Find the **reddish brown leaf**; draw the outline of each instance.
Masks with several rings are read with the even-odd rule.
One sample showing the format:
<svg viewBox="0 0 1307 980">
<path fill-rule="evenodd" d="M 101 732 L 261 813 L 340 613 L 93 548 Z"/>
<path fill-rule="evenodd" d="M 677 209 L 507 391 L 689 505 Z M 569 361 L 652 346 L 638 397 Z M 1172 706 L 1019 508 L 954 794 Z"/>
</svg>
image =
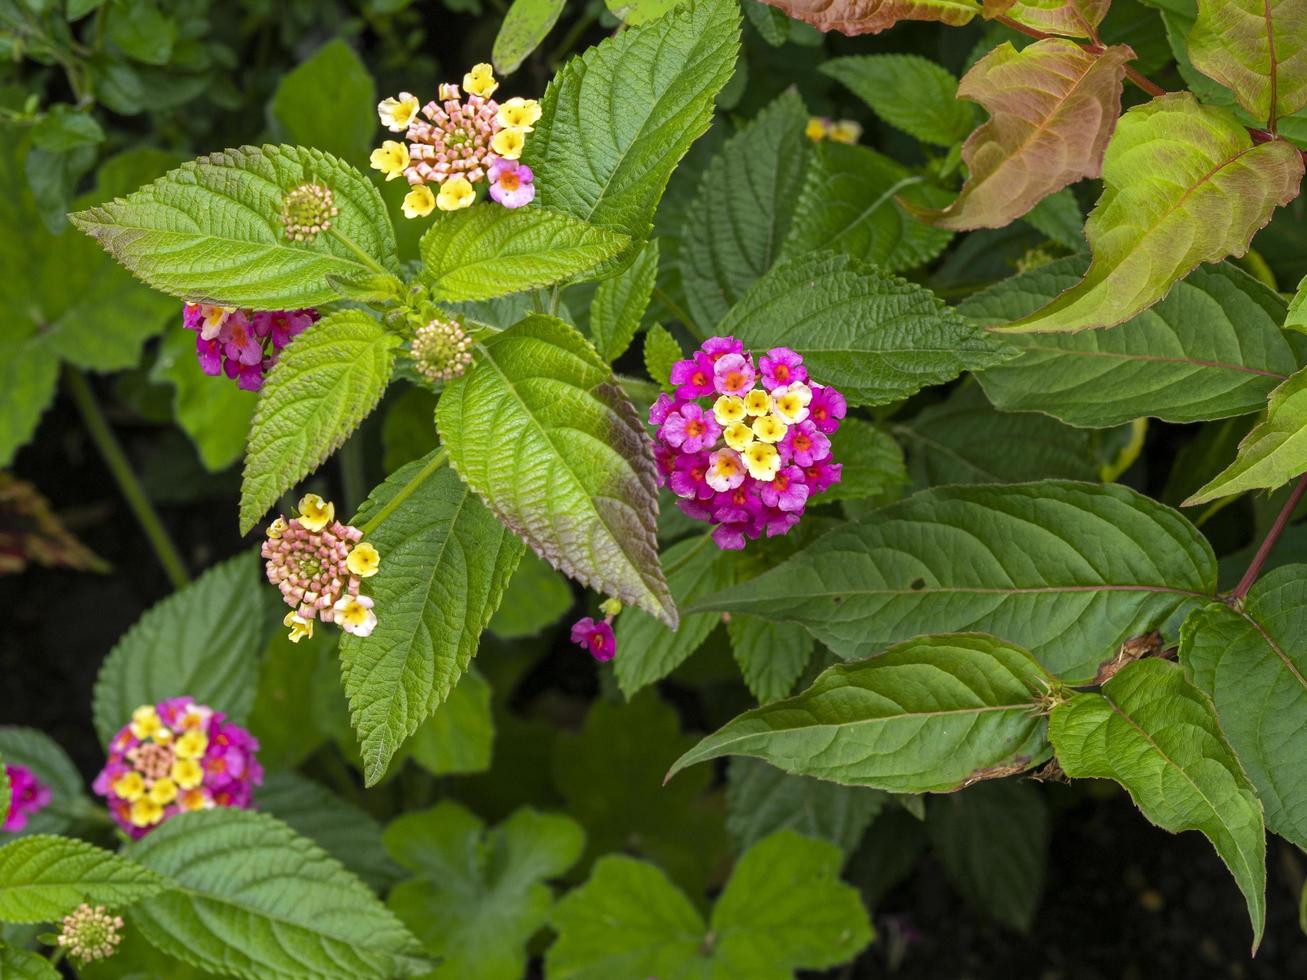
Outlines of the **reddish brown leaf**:
<svg viewBox="0 0 1307 980">
<path fill-rule="evenodd" d="M 983 15 L 989 20 L 1003 15 L 1020 24 L 1048 33 L 1062 36 L 1092 38 L 1096 37 L 1096 30 L 1110 7 L 1110 0 L 983 0 Z"/>
<path fill-rule="evenodd" d="M 966 25 L 981 9 L 977 0 L 762 0 L 795 19 L 803 21 L 823 31 L 835 31 L 849 36 L 878 33 L 903 20 L 935 21 L 954 26 Z"/>
<path fill-rule="evenodd" d="M 84 571 L 107 572 L 108 564 L 75 538 L 64 526 L 47 501 L 33 485 L 0 471 L 0 575 L 21 572 L 31 562 L 52 567 L 65 567 Z"/>
</svg>

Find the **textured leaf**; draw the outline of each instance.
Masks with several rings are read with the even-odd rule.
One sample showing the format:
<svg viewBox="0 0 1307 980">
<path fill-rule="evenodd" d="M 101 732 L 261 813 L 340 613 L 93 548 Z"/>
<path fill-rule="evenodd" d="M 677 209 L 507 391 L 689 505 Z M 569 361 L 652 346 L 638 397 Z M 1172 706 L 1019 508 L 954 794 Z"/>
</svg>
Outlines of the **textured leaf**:
<svg viewBox="0 0 1307 980">
<path fill-rule="evenodd" d="M 100 742 L 106 746 L 138 706 L 186 695 L 223 713 L 238 724 L 243 724 L 253 703 L 257 674 L 257 659 L 263 641 L 264 608 L 256 555 L 249 551 L 212 568 L 189 585 L 153 606 L 118 642 L 102 663 L 93 694 L 93 717 Z"/>
<path fill-rule="evenodd" d="M 1198 17 L 1187 39 L 1188 54 L 1194 68 L 1232 90 L 1243 108 L 1257 120 L 1268 123 L 1278 117 L 1288 116 L 1307 106 L 1307 2 L 1299 0 L 1203 0 L 1198 5 Z"/>
<path fill-rule="evenodd" d="M 1076 198 L 1070 189 L 1064 189 L 1045 198 L 1023 216 L 1023 220 L 1053 241 L 1074 253 L 1083 252 L 1086 244 L 1083 233 L 1084 218 Z"/>
<path fill-rule="evenodd" d="M 569 817 L 522 808 L 489 832 L 476 816 L 454 802 L 443 802 L 431 810 L 399 816 L 385 831 L 385 844 L 395 858 L 418 875 L 392 889 L 388 904 L 442 961 L 429 976 L 435 980 L 517 980 L 526 973 L 528 940 L 546 923 L 554 896 L 545 881 L 564 874 L 580 857 L 586 838 L 580 826 Z"/>
<path fill-rule="evenodd" d="M 527 57 L 544 41 L 556 23 L 565 6 L 565 0 L 514 0 L 504 17 L 493 45 L 492 60 L 495 70 L 501 74 L 508 75 L 516 71 Z"/>
<path fill-rule="evenodd" d="M 882 498 L 909 481 L 902 450 L 892 437 L 880 429 L 860 419 L 846 418 L 835 435 L 831 438 L 832 458 L 842 465 L 841 480 L 827 490 L 820 498 L 822 502 L 851 499 Z"/>
<path fill-rule="evenodd" d="M 773 47 L 780 47 L 790 39 L 790 21 L 783 13 L 759 0 L 744 0 L 742 7 L 747 18 L 767 44 Z"/>
<path fill-rule="evenodd" d="M 936 257 L 948 245 L 953 233 L 923 223 L 911 215 L 900 200 L 925 208 L 944 206 L 952 195 L 930 184 L 895 161 L 865 147 L 826 142 L 817 147 L 803 185 L 791 233 L 785 245 L 786 258 L 823 250 L 840 252 L 892 272 L 916 267 Z"/>
<path fill-rule="evenodd" d="M 347 309 L 330 315 L 300 334 L 285 348 L 261 391 L 250 432 L 249 447 L 243 475 L 240 512 L 241 531 L 246 534 L 289 488 L 311 473 L 337 449 L 378 403 L 389 381 L 399 340 L 367 313 Z"/>
<path fill-rule="evenodd" d="M 881 404 L 907 397 L 923 387 L 951 380 L 963 371 L 995 364 L 1006 356 L 1001 344 L 954 314 L 931 292 L 845 256 L 818 253 L 778 264 L 746 293 L 717 328 L 717 334 L 736 336 L 754 350 L 786 345 L 802 354 L 815 381 L 837 387 L 852 404 Z"/>
<path fill-rule="evenodd" d="M 838 846 L 846 855 L 856 849 L 867 827 L 889 798 L 885 793 L 861 787 L 848 787 L 817 779 L 790 775 L 762 761 L 736 756 L 729 761 L 727 789 L 727 826 L 741 850 L 746 850 L 773 832 L 785 829 L 810 837 L 826 840 Z"/>
<path fill-rule="evenodd" d="M 0 922 L 33 923 L 58 920 L 83 902 L 121 907 L 164 890 L 169 884 L 153 872 L 108 851 L 76 839 L 41 835 L 29 835 L 0 846 Z"/>
<path fill-rule="evenodd" d="M 694 201 L 688 210 L 681 257 L 681 274 L 690 313 L 702 329 L 708 330 L 723 318 L 746 290 L 773 265 L 799 205 L 794 189 L 802 186 L 810 145 L 803 132 L 809 116 L 796 90 L 789 89 L 762 111 L 722 147 L 706 168 Z"/>
<path fill-rule="evenodd" d="M 1271 289 L 1228 263 L 1195 269 L 1159 303 L 1114 329 L 1066 334 L 1005 334 L 1021 355 L 982 371 L 977 377 L 996 406 L 1005 411 L 1040 411 L 1077 426 L 1106 427 L 1149 416 L 1180 423 L 1246 414 L 1264 406 L 1271 391 L 1297 369 L 1300 359 L 1307 355 L 1307 340 L 1281 330 L 1284 301 Z M 1086 267 L 1086 260 L 1072 257 L 1006 281 L 968 299 L 957 311 L 984 324 L 997 324 L 1026 315 L 1075 282 Z"/>
<path fill-rule="evenodd" d="M 367 592 L 375 601 L 379 622 L 369 637 L 345 635 L 340 642 L 342 679 L 362 751 L 368 785 L 375 784 L 385 774 L 394 752 L 445 700 L 475 655 L 481 634 L 499 602 L 523 550 L 521 544 L 499 524 L 451 470 L 442 467 L 423 482 L 368 536 L 383 557 L 379 572 L 369 580 Z M 435 460 L 435 456 L 407 464 L 374 490 L 354 520 L 359 525 L 403 492 L 407 484 Z"/>
<path fill-rule="evenodd" d="M 823 31 L 835 31 L 850 36 L 879 33 L 904 20 L 936 21 L 951 26 L 964 26 L 981 10 L 977 0 L 767 0 L 791 18 L 805 22 Z"/>
<path fill-rule="evenodd" d="M 1253 586 L 1241 611 L 1217 602 L 1193 613 L 1184 624 L 1180 654 L 1185 670 L 1196 686 L 1211 696 L 1224 733 L 1264 803 L 1267 827 L 1301 847 L 1307 846 L 1307 787 L 1297 775 L 1307 740 L 1307 646 L 1304 641 L 1307 612 L 1307 570 L 1300 564 L 1273 569 Z"/>
<path fill-rule="evenodd" d="M 676 362 L 685 356 L 678 342 L 662 325 L 654 324 L 646 334 L 643 351 L 645 367 L 652 379 L 661 386 L 670 390 L 669 373 Z"/>
<path fill-rule="evenodd" d="M 916 55 L 885 54 L 835 58 L 819 66 L 821 73 L 838 80 L 866 102 L 881 119 L 921 141 L 948 148 L 964 139 L 974 126 L 974 116 L 970 107 L 957 99 L 958 81 L 950 72 L 934 62 Z"/>
<path fill-rule="evenodd" d="M 1031 651 L 1050 671 L 1073 683 L 1088 681 L 1125 640 L 1149 632 L 1188 604 L 1214 595 L 1216 566 L 1210 546 L 1197 530 L 1174 511 L 1123 487 L 1047 481 L 1006 486 L 944 487 L 922 492 L 824 536 L 769 572 L 689 608 L 749 613 L 774 621 L 800 623 L 842 658 L 866 656 L 920 633 L 965 630 L 993 632 Z"/>
<path fill-rule="evenodd" d="M 791 624 L 771 623 L 753 616 L 735 615 L 727 625 L 733 655 L 740 668 L 745 685 L 758 701 L 766 702 L 787 696 L 807 665 L 815 646 L 814 638 L 801 627 Z"/>
<path fill-rule="evenodd" d="M 983 0 L 983 13 L 986 18 L 1004 16 L 1018 23 L 1046 33 L 1070 37 L 1096 38 L 1096 29 L 1109 10 L 1112 0 Z"/>
<path fill-rule="evenodd" d="M 421 240 L 422 278 L 431 286 L 435 299 L 452 302 L 488 299 L 555 283 L 591 269 L 622 251 L 631 241 L 627 235 L 580 221 L 564 213 L 537 208 L 474 207 L 438 216 Z"/>
<path fill-rule="evenodd" d="M 610 364 L 626 351 L 638 330 L 649 304 L 657 277 L 659 261 L 659 242 L 655 239 L 647 243 L 637 254 L 631 265 L 620 273 L 601 282 L 596 290 L 590 309 L 590 332 L 597 350 Z"/>
<path fill-rule="evenodd" d="M 569 61 L 550 83 L 542 101 L 543 113 L 522 157 L 535 173 L 539 204 L 624 233 L 638 241 L 648 237 L 653 212 L 675 166 L 690 146 L 708 127 L 715 97 L 732 73 L 739 46 L 739 11 L 733 0 L 696 0 L 664 16 L 615 35 Z"/>
<path fill-rule="evenodd" d="M 1290 301 L 1284 326 L 1300 332 L 1307 333 L 1307 276 L 1298 285 L 1296 293 Z"/>
<path fill-rule="evenodd" d="M 329 276 L 347 280 L 371 275 L 377 270 L 362 261 L 341 236 L 393 273 L 398 271 L 394 233 L 378 190 L 367 178 L 329 154 L 302 147 L 266 145 L 214 153 L 184 165 L 129 195 L 73 214 L 71 220 L 139 278 L 160 291 L 188 300 L 267 309 L 292 309 L 320 304 L 341 297 Z M 279 216 L 284 194 L 307 182 L 329 187 L 339 212 L 329 232 L 300 244 L 286 239 Z"/>
<path fill-rule="evenodd" d="M 52 791 L 50 802 L 35 814 L 29 815 L 23 834 L 53 834 L 65 831 L 91 806 L 85 796 L 82 776 L 62 748 L 46 734 L 34 729 L 11 726 L 0 726 L 0 758 L 5 763 L 24 766 Z"/>
<path fill-rule="evenodd" d="M 1172 833 L 1195 829 L 1207 836 L 1233 875 L 1246 899 L 1254 933 L 1253 951 L 1260 941 L 1265 919 L 1265 839 L 1262 808 L 1235 755 L 1225 741 L 1209 699 L 1185 679 L 1181 667 L 1156 658 L 1131 663 L 1102 687 L 1102 694 L 1077 694 L 1051 712 L 1050 733 L 1061 768 L 1071 777 L 1111 778 L 1125 787 L 1146 818 Z"/>
<path fill-rule="evenodd" d="M 313 147 L 359 165 L 367 163 L 368 150 L 375 138 L 377 123 L 376 107 L 377 99 L 376 86 L 365 64 L 343 40 L 338 38 L 326 43 L 293 70 L 282 77 L 269 104 L 269 115 L 279 142 Z"/>
<path fill-rule="evenodd" d="M 674 626 L 678 616 L 657 560 L 655 529 L 657 506 L 653 463 L 640 419 L 601 358 L 577 332 L 555 318 L 535 314 L 478 346 L 474 368 L 444 389 L 437 411 L 438 427 L 453 466 L 503 523 L 528 542 L 539 555 L 583 584 L 636 605 Z"/>
<path fill-rule="evenodd" d="M 532 552 L 524 550 L 520 563 L 509 583 L 502 602 L 492 617 L 487 628 L 502 640 L 517 639 L 536 635 L 555 622 L 572 607 L 574 599 L 570 585 L 565 578 Z"/>
<path fill-rule="evenodd" d="M 1117 124 L 1126 63 L 1135 57 L 1132 49 L 1122 44 L 1094 54 L 1069 39 L 1046 38 L 1019 51 L 1006 41 L 988 54 L 961 79 L 957 96 L 980 103 L 991 117 L 968 138 L 961 152 L 970 173 L 957 198 L 946 208 L 929 212 L 909 206 L 917 215 L 941 227 L 956 230 L 1004 227 L 1049 195 L 1081 179 L 1098 177 L 1106 147 Z"/>
<path fill-rule="evenodd" d="M 30 441 L 42 416 L 54 398 L 59 374 L 59 359 L 40 334 L 20 340 L 0 339 L 0 386 L 7 394 L 0 404 L 0 466 L 8 466 L 19 449 Z"/>
<path fill-rule="evenodd" d="M 1029 331 L 1069 331 L 1120 324 L 1163 298 L 1174 283 L 1200 264 L 1243 255 L 1253 234 L 1268 222 L 1274 209 L 1296 198 L 1303 175 L 1303 162 L 1296 148 L 1281 140 L 1257 144 L 1229 110 L 1201 105 L 1189 93 L 1161 96 L 1124 114 L 1107 149 L 1102 170 L 1104 191 L 1085 228 L 1094 258 L 1084 280 L 1035 313 L 1009 325 L 1009 329 Z"/>
<path fill-rule="evenodd" d="M 916 637 L 870 659 L 828 668 L 804 693 L 742 713 L 682 756 L 670 768 L 668 778 L 688 766 L 727 755 L 757 756 L 784 771 L 845 784 L 911 793 L 953 791 L 992 770 L 1021 771 L 1046 757 L 1045 721 L 1034 708 L 1039 695 L 1053 681 L 1034 658 L 1024 650 L 982 633 Z"/>
<path fill-rule="evenodd" d="M 133 909 L 133 919 L 151 943 L 198 967 L 249 980 L 289 980 L 301 978 L 356 980 L 414 976 L 429 968 L 415 939 L 359 880 L 316 846 L 267 814 L 226 808 L 177 815 L 126 849 L 127 856 L 176 882 L 179 888 L 143 901 Z"/>
<path fill-rule="evenodd" d="M 325 736 L 314 727 L 312 696 L 313 675 L 328 660 L 334 665 L 336 649 L 341 630 L 318 629 L 313 637 L 292 642 L 286 631 L 278 629 L 267 640 L 260 658 L 258 688 L 246 727 L 258 738 L 260 744 L 258 758 L 265 771 L 291 770 L 301 764 L 324 744 Z"/>
<path fill-rule="evenodd" d="M 461 678 L 439 709 L 420 726 L 405 746 L 415 762 L 434 775 L 481 772 L 490 768 L 495 737 L 495 730 L 491 708 L 491 687 L 475 670 L 470 668 Z"/>
<path fill-rule="evenodd" d="M 13 980 L 61 980 L 62 974 L 44 957 L 39 954 L 7 946 L 0 942 L 0 975 Z"/>
</svg>

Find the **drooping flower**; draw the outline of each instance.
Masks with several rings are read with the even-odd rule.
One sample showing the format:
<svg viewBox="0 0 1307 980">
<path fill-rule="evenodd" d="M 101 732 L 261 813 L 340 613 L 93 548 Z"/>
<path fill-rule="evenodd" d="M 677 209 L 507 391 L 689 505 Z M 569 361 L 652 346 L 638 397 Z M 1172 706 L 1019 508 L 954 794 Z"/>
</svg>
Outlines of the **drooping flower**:
<svg viewBox="0 0 1307 980">
<path fill-rule="evenodd" d="M 420 184 L 412 187 L 403 200 L 402 205 L 402 212 L 406 218 L 412 219 L 429 215 L 436 209 L 436 198 L 428 186 Z"/>
<path fill-rule="evenodd" d="M 535 123 L 540 119 L 542 112 L 540 105 L 536 100 L 529 100 L 518 97 L 513 97 L 504 102 L 500 106 L 497 118 L 500 124 L 506 128 L 515 128 L 527 133 L 531 132 Z"/>
<path fill-rule="evenodd" d="M 492 66 L 487 63 L 480 63 L 473 66 L 463 79 L 463 88 L 473 95 L 488 98 L 498 89 L 498 83 L 494 78 Z"/>
<path fill-rule="evenodd" d="M 521 207 L 531 202 L 535 195 L 534 176 L 532 171 L 527 165 L 503 160 L 498 160 L 488 168 L 488 177 L 490 184 L 489 195 L 493 200 L 510 209 Z"/>
<path fill-rule="evenodd" d="M 471 340 L 456 321 L 435 319 L 418 329 L 411 345 L 411 350 L 416 370 L 433 383 L 443 383 L 463 375 L 473 359 Z"/>
<path fill-rule="evenodd" d="M 17 832 L 23 830 L 31 817 L 49 804 L 52 796 L 50 787 L 41 782 L 31 770 L 21 765 L 5 764 L 4 769 L 10 788 L 10 810 L 0 829 L 4 832 Z"/>
<path fill-rule="evenodd" d="M 61 928 L 56 941 L 58 946 L 83 967 L 93 961 L 105 959 L 113 955 L 121 941 L 120 931 L 124 925 L 123 918 L 109 914 L 103 906 L 93 907 L 83 902 L 71 913 L 62 919 Z"/>
<path fill-rule="evenodd" d="M 183 326 L 197 332 L 197 357 L 203 371 L 210 376 L 226 375 L 247 390 L 259 391 L 267 374 L 291 340 L 319 319 L 318 313 L 311 309 L 284 311 L 258 311 L 189 303 L 183 309 Z"/>
<path fill-rule="evenodd" d="M 108 760 L 93 784 L 95 792 L 106 799 L 112 817 L 131 837 L 138 838 L 178 813 L 213 807 L 250 807 L 254 787 L 262 782 L 262 770 L 255 757 L 259 743 L 247 730 L 227 721 L 224 714 L 184 696 L 136 708 L 129 723 L 111 740 Z"/>
<path fill-rule="evenodd" d="M 298 242 L 312 241 L 321 233 L 330 229 L 333 220 L 339 213 L 332 191 L 324 185 L 313 183 L 305 183 L 294 188 L 283 197 L 280 217 L 286 239 Z"/>
<path fill-rule="evenodd" d="M 576 622 L 572 627 L 570 635 L 571 641 L 586 650 L 597 661 L 604 662 L 612 660 L 616 651 L 615 637 L 611 624 L 607 619 L 597 622 L 591 617 L 584 617 Z"/>
<path fill-rule="evenodd" d="M 300 514 L 298 520 L 299 525 L 304 529 L 313 532 L 321 531 L 326 525 L 334 520 L 335 514 L 334 504 L 315 494 L 310 493 L 303 496 L 299 503 Z"/>
<path fill-rule="evenodd" d="M 401 92 L 398 96 L 384 99 L 378 104 L 378 113 L 382 124 L 393 133 L 405 132 L 420 108 L 420 101 L 413 93 Z"/>
<path fill-rule="evenodd" d="M 384 173 L 387 181 L 399 178 L 403 175 L 410 162 L 409 152 L 406 144 L 398 141 L 388 140 L 383 142 L 382 146 L 372 151 L 370 158 L 370 164 L 372 168 Z"/>
<path fill-rule="evenodd" d="M 436 197 L 436 207 L 443 211 L 451 211 L 460 210 L 471 205 L 475 202 L 476 194 L 471 182 L 463 176 L 456 175 L 451 177 L 441 184 L 440 190 Z"/>
</svg>

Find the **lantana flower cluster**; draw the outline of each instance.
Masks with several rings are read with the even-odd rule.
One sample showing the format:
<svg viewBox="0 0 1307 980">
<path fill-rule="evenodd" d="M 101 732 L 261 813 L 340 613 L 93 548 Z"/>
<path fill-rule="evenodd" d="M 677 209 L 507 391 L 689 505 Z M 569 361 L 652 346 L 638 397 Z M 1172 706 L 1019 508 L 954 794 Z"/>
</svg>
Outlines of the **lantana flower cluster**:
<svg viewBox="0 0 1307 980">
<path fill-rule="evenodd" d="M 491 97 L 499 87 L 489 63 L 475 65 L 463 78 L 462 90 L 454 83 L 440 84 L 437 98 L 423 106 L 415 95 L 406 91 L 378 103 L 380 122 L 393 133 L 403 133 L 405 141 L 387 140 L 370 155 L 371 166 L 385 174 L 387 180 L 405 178 L 411 187 L 403 202 L 403 212 L 409 219 L 431 215 L 433 210 L 454 211 L 470 206 L 476 199 L 476 184 L 487 182 L 491 199 L 510 209 L 526 205 L 535 197 L 534 175 L 529 167 L 519 162 L 527 137 L 542 114 L 538 101 L 514 97 L 500 104 Z"/>
<path fill-rule="evenodd" d="M 361 580 L 378 573 L 381 557 L 374 545 L 363 541 L 361 530 L 335 520 L 335 505 L 315 494 L 305 494 L 298 503 L 298 515 L 288 520 L 279 516 L 268 528 L 261 552 L 269 582 L 277 586 L 291 611 L 283 620 L 293 642 L 313 635 L 314 621 L 334 622 L 345 631 L 365 638 L 377 625 L 372 599 L 360 594 Z"/>
<path fill-rule="evenodd" d="M 25 828 L 31 816 L 38 812 L 51 802 L 51 789 L 40 781 L 28 768 L 20 765 L 5 764 L 4 770 L 10 789 L 10 809 L 0 829 L 5 832 L 19 832 Z"/>
<path fill-rule="evenodd" d="M 861 124 L 854 120 L 833 120 L 827 117 L 810 117 L 805 129 L 805 134 L 809 140 L 815 143 L 825 140 L 851 145 L 856 144 L 860 141 L 863 131 Z"/>
<path fill-rule="evenodd" d="M 83 903 L 62 919 L 60 931 L 56 939 L 57 945 L 75 961 L 84 966 L 94 961 L 108 958 L 113 955 L 121 941 L 121 931 L 124 926 L 123 919 L 106 911 L 105 907 Z"/>
<path fill-rule="evenodd" d="M 211 376 L 225 374 L 245 390 L 258 391 L 281 352 L 293 338 L 319 319 L 319 314 L 313 309 L 286 311 L 259 311 L 188 302 L 184 307 L 183 320 L 184 327 L 197 333 L 197 354 L 202 371 Z"/>
<path fill-rule="evenodd" d="M 226 721 L 223 714 L 183 696 L 136 708 L 130 721 L 111 739 L 108 760 L 93 784 L 94 791 L 106 799 L 112 817 L 132 838 L 139 838 L 177 813 L 220 807 L 249 808 L 254 787 L 262 783 L 263 772 L 255 757 L 259 743 L 246 729 Z"/>
<path fill-rule="evenodd" d="M 713 539 L 723 549 L 740 550 L 748 539 L 785 534 L 798 522 L 810 499 L 840 480 L 842 466 L 832 461 L 830 440 L 846 413 L 846 402 L 836 389 L 811 382 L 801 356 L 785 346 L 771 349 L 756 361 L 733 337 L 710 337 L 690 359 L 676 362 L 670 375 L 675 395 L 661 394 L 650 410 L 649 423 L 656 426 L 655 451 L 659 481 L 677 495 L 679 508 L 691 518 L 715 524 Z"/>
</svg>

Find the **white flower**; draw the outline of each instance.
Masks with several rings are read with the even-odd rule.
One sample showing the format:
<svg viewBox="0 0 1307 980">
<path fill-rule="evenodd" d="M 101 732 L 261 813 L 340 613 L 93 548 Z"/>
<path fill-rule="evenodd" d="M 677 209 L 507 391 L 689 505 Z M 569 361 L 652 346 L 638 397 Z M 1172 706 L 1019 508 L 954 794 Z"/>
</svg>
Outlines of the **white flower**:
<svg viewBox="0 0 1307 980">
<path fill-rule="evenodd" d="M 402 132 L 406 131 L 411 121 L 418 113 L 420 106 L 419 100 L 413 94 L 406 92 L 401 92 L 397 98 L 385 98 L 377 106 L 381 123 L 393 132 Z"/>
<path fill-rule="evenodd" d="M 379 620 L 372 610 L 373 600 L 365 595 L 353 596 L 345 595 L 333 605 L 335 623 L 348 633 L 362 637 L 370 635 Z"/>
</svg>

